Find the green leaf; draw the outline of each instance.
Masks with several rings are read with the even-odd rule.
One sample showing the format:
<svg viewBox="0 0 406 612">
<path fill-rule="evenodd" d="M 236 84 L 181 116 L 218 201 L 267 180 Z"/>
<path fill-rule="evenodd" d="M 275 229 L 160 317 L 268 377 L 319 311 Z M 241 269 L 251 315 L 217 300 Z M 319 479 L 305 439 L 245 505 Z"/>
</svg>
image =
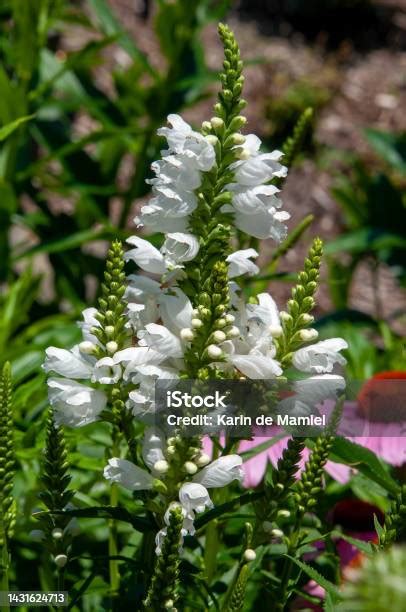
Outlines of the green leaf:
<svg viewBox="0 0 406 612">
<path fill-rule="evenodd" d="M 383 526 L 381 525 L 375 513 L 374 515 L 374 526 L 379 539 L 379 541 L 381 541 L 384 530 Z"/>
<path fill-rule="evenodd" d="M 264 496 L 264 491 L 255 491 L 253 492 L 246 493 L 234 499 L 217 506 L 201 515 L 195 520 L 195 526 L 198 530 L 212 520 L 226 513 L 231 512 L 244 505 L 255 501 Z"/>
<path fill-rule="evenodd" d="M 403 173 L 406 173 L 406 134 L 398 134 L 367 128 L 365 131 L 365 135 L 369 143 L 374 149 L 385 161 L 396 169 Z"/>
<path fill-rule="evenodd" d="M 131 524 L 134 528 L 136 530 L 143 533 L 153 530 L 157 527 L 145 517 L 140 517 L 132 514 L 123 507 L 106 506 L 104 507 L 95 507 L 65 510 L 52 513 L 57 514 L 66 515 L 78 518 L 102 518 L 118 520 Z M 37 516 L 44 514 L 40 512 L 34 514 Z"/>
<path fill-rule="evenodd" d="M 293 562 L 309 576 L 314 581 L 325 589 L 327 593 L 329 593 L 332 598 L 334 602 L 338 602 L 341 598 L 339 591 L 336 585 L 335 585 L 323 576 L 313 567 L 289 555 L 284 555 Z"/>
<path fill-rule="evenodd" d="M 0 128 L 0 142 L 5 140 L 16 130 L 23 124 L 31 120 L 34 116 L 36 115 L 33 114 L 20 117 L 11 122 L 4 125 Z"/>
<path fill-rule="evenodd" d="M 365 554 L 369 555 L 373 553 L 373 549 L 370 543 L 350 536 L 338 530 L 333 530 L 330 535 L 344 540 Z"/>
<path fill-rule="evenodd" d="M 384 465 L 376 455 L 367 448 L 345 438 L 339 436 L 334 439 L 332 447 L 330 458 L 334 461 L 343 463 L 356 469 L 394 495 L 398 492 L 399 486 L 389 474 Z"/>
</svg>

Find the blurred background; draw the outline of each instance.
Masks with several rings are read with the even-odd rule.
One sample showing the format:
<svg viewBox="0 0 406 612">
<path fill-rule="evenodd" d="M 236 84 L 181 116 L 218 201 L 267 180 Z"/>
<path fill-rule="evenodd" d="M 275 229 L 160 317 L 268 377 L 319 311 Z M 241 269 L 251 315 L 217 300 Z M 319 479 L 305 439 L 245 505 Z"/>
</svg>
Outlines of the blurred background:
<svg viewBox="0 0 406 612">
<path fill-rule="evenodd" d="M 28 532 L 36 525 L 30 514 L 37 505 L 38 473 L 47 400 L 41 365 L 47 345 L 70 346 L 79 338 L 75 322 L 83 308 L 96 302 L 108 241 L 117 236 L 124 239 L 135 231 L 132 219 L 149 194 L 150 163 L 158 157 L 162 142 L 155 135 L 169 113 L 181 113 L 196 127 L 211 115 L 223 53 L 216 34 L 217 21 L 224 20 L 235 30 L 245 63 L 248 128 L 260 136 L 266 149 L 281 147 L 305 109 L 313 108 L 313 123 L 283 189 L 284 206 L 291 214 L 292 232 L 305 217 L 307 229 L 283 257 L 271 240 L 261 246 L 262 276 L 246 283 L 246 292 L 269 290 L 282 308 L 313 236 L 320 235 L 326 243 L 322 286 L 318 294 L 317 323 L 320 334 L 343 336 L 348 340 L 348 376 L 362 381 L 381 371 L 405 371 L 406 285 L 406 0 L 121 0 L 2 0 L 0 10 L 0 361 L 11 359 L 14 374 L 18 456 L 21 466 L 17 485 L 25 521 L 17 530 L 17 569 L 27 582 L 19 587 L 37 587 L 36 576 L 23 568 L 38 554 L 39 544 L 33 544 Z M 85 504 L 106 493 L 98 481 L 104 450 L 109 438 L 102 425 L 90 433 L 77 432 L 72 442 L 75 487 L 81 490 L 76 499 Z M 90 525 L 83 548 L 101 554 L 105 533 L 96 518 Z M 364 486 L 364 500 L 374 493 Z"/>
</svg>

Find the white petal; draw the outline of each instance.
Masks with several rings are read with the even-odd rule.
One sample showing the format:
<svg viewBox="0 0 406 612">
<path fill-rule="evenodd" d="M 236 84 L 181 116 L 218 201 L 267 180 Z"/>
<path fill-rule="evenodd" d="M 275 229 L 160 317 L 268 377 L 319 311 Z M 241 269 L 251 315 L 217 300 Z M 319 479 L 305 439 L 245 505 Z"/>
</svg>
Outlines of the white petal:
<svg viewBox="0 0 406 612">
<path fill-rule="evenodd" d="M 145 430 L 142 448 L 142 454 L 145 464 L 151 469 L 153 469 L 155 463 L 165 459 L 163 451 L 164 447 L 166 447 L 166 441 L 163 433 L 158 427 L 150 427 Z"/>
<path fill-rule="evenodd" d="M 184 262 L 191 261 L 197 254 L 199 250 L 199 241 L 193 234 L 176 232 L 167 234 L 165 242 L 162 248 L 162 252 L 164 255 L 168 266 L 176 266 Z"/>
<path fill-rule="evenodd" d="M 173 291 L 174 295 L 168 294 L 169 293 L 161 295 L 159 302 L 159 309 L 162 320 L 165 326 L 173 332 L 177 334 L 181 329 L 189 327 L 191 326 L 192 312 L 193 308 L 189 299 L 180 288 L 174 288 Z"/>
<path fill-rule="evenodd" d="M 247 355 L 231 355 L 230 360 L 237 369 L 243 374 L 249 378 L 254 380 L 261 379 L 263 380 L 272 379 L 282 374 L 282 369 L 277 361 L 267 356 L 258 354 L 249 354 Z"/>
<path fill-rule="evenodd" d="M 228 455 L 217 459 L 202 469 L 193 479 L 194 482 L 197 482 L 208 488 L 218 487 L 222 487 L 227 485 L 234 480 L 242 481 L 243 476 L 242 459 L 239 455 Z"/>
<path fill-rule="evenodd" d="M 130 250 L 125 253 L 124 258 L 127 261 L 131 259 L 142 269 L 148 272 L 156 274 L 163 274 L 166 270 L 166 268 L 163 256 L 149 241 L 142 239 L 136 236 L 132 236 L 126 242 L 136 247 Z"/>
<path fill-rule="evenodd" d="M 226 262 L 229 263 L 228 275 L 230 279 L 241 275 L 246 273 L 250 276 L 257 274 L 259 270 L 258 266 L 251 261 L 250 258 L 258 256 L 258 252 L 251 248 L 247 248 L 249 249 L 240 250 L 233 253 L 226 258 Z"/>
<path fill-rule="evenodd" d="M 43 365 L 43 369 L 47 372 L 52 371 L 62 376 L 78 379 L 89 379 L 91 375 L 95 361 L 94 357 L 85 359 L 80 353 L 77 347 L 75 347 L 70 351 L 63 349 L 54 347 L 50 347 L 45 350 L 46 355 L 46 359 Z"/>
<path fill-rule="evenodd" d="M 297 369 L 304 372 L 327 373 L 332 372 L 333 368 L 335 364 L 344 365 L 346 362 L 345 358 L 337 352 L 348 347 L 347 343 L 342 338 L 332 338 L 332 339 L 321 341 L 311 345 L 301 348 L 293 354 L 292 363 Z"/>
<path fill-rule="evenodd" d="M 177 337 L 164 326 L 153 323 L 146 325 L 145 329 L 137 333 L 140 340 L 139 344 L 142 346 L 146 346 L 156 351 L 166 357 L 172 357 L 179 358 L 183 356 L 183 351 L 181 343 L 178 337 Z"/>
<path fill-rule="evenodd" d="M 73 427 L 80 427 L 97 420 L 101 412 L 105 408 L 107 401 L 106 395 L 102 392 L 69 379 L 51 378 L 47 382 L 49 399 L 50 403 L 55 410 L 55 420 L 58 425 L 61 424 Z"/>
<path fill-rule="evenodd" d="M 124 487 L 132 491 L 139 490 L 147 490 L 152 488 L 154 478 L 146 471 L 135 465 L 131 462 L 124 459 L 116 458 L 112 458 L 108 461 L 108 465 L 104 469 L 104 476 L 107 480 L 121 484 Z"/>
<path fill-rule="evenodd" d="M 121 367 L 117 365 L 113 358 L 109 357 L 105 357 L 97 361 L 95 365 L 94 371 L 92 377 L 92 382 L 98 382 L 101 384 L 113 384 L 117 383 L 120 379 L 122 374 Z"/>
<path fill-rule="evenodd" d="M 181 504 L 187 513 L 194 512 L 200 513 L 204 511 L 206 507 L 209 508 L 214 507 L 206 488 L 202 484 L 191 482 L 189 482 L 182 485 L 179 491 L 179 499 Z"/>
</svg>

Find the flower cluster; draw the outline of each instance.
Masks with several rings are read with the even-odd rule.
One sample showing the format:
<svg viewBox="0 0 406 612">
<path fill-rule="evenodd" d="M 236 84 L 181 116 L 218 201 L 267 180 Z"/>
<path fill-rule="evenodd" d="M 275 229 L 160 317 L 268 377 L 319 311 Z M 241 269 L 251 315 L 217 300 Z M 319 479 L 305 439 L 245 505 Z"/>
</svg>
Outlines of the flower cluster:
<svg viewBox="0 0 406 612">
<path fill-rule="evenodd" d="M 277 188 L 271 181 L 286 176 L 287 168 L 280 164 L 281 152 L 260 153 L 260 139 L 251 134 L 246 136 L 240 132 L 246 121 L 241 114 L 242 65 L 234 38 L 227 28 L 220 29 L 226 56 L 222 78 L 223 88 L 215 108 L 216 115 L 197 132 L 176 114 L 168 117 L 169 127 L 160 128 L 158 134 L 166 138 L 168 146 L 162 153 L 162 159 L 151 165 L 156 177 L 150 180 L 154 196 L 142 209 L 135 223 L 165 235 L 160 249 L 138 235 L 128 238 L 131 248 L 124 256 L 118 243 L 114 244 L 109 254 L 99 309 L 86 309 L 81 325 L 84 340 L 69 351 L 53 347 L 48 348 L 44 369 L 57 375 L 48 379 L 49 395 L 57 424 L 82 426 L 104 417 L 109 420 L 108 410 L 118 393 L 132 417 L 150 424 L 154 422 L 155 407 L 154 386 L 157 379 L 216 378 L 267 380 L 287 375 L 287 368 L 314 380 L 310 388 L 296 383 L 296 396 L 285 400 L 284 408 L 293 412 L 307 410 L 313 404 L 336 395 L 344 380 L 333 372 L 334 366 L 346 362 L 339 352 L 347 346 L 341 338 L 317 342 L 317 331 L 307 328 L 314 318 L 308 312 L 313 306 L 322 246 L 316 240 L 286 311 L 279 312 L 274 299 L 266 292 L 248 304 L 236 280 L 242 274 L 254 275 L 259 269 L 252 260 L 258 253 L 252 248 L 232 251 L 233 228 L 251 237 L 284 239 L 289 214 L 283 211 Z M 201 440 L 182 440 L 180 431 L 167 440 L 157 428 L 146 428 L 142 447 L 142 463 L 132 453 L 132 461 L 112 455 L 104 472 L 108 481 L 117 482 L 131 490 L 149 491 L 161 509 L 157 548 L 159 553 L 172 508 L 180 506 L 183 519 L 182 534 L 193 533 L 194 515 L 213 505 L 207 489 L 226 485 L 242 478 L 241 457 L 223 453 L 212 462 L 201 450 Z M 122 268 L 124 259 L 134 263 L 146 274 L 130 274 L 126 282 Z"/>
<path fill-rule="evenodd" d="M 166 527 L 169 523 L 170 512 L 175 507 L 180 507 L 183 517 L 182 536 L 195 534 L 194 523 L 195 514 L 213 506 L 209 493 L 207 489 L 222 487 L 227 485 L 234 480 L 241 481 L 243 476 L 242 467 L 242 459 L 237 455 L 229 455 L 221 457 L 211 462 L 208 456 L 202 452 L 198 451 L 193 461 L 188 461 L 182 466 L 188 478 L 180 487 L 178 493 L 178 500 L 172 501 L 167 508 L 163 518 L 165 526 L 157 534 L 156 538 L 157 554 L 161 549 L 162 539 L 166 534 Z M 118 483 L 131 491 L 144 490 L 155 490 L 164 499 L 168 491 L 165 482 L 171 478 L 170 464 L 174 452 L 173 439 L 166 439 L 163 433 L 156 427 L 150 427 L 145 430 L 142 448 L 143 461 L 147 469 L 142 468 L 127 460 L 114 457 L 110 459 L 104 471 L 104 475 L 107 480 Z"/>
</svg>

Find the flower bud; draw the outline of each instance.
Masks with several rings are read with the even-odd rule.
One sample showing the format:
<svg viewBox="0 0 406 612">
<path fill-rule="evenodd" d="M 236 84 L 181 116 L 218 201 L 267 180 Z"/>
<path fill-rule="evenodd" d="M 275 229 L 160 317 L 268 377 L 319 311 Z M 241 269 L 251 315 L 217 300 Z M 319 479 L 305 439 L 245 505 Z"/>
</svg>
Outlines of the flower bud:
<svg viewBox="0 0 406 612">
<path fill-rule="evenodd" d="M 225 317 L 226 322 L 229 324 L 231 324 L 235 322 L 235 316 L 231 314 L 227 314 Z"/>
<path fill-rule="evenodd" d="M 211 125 L 214 129 L 220 129 L 224 127 L 224 120 L 219 117 L 212 117 L 210 121 Z"/>
<path fill-rule="evenodd" d="M 284 534 L 283 531 L 277 528 L 273 528 L 275 529 L 272 529 L 271 534 L 272 535 L 275 537 L 280 538 L 282 538 Z"/>
<path fill-rule="evenodd" d="M 290 314 L 285 311 L 280 311 L 279 315 L 281 320 L 285 322 L 292 321 L 292 318 Z"/>
<path fill-rule="evenodd" d="M 165 460 L 159 460 L 155 462 L 153 466 L 154 471 L 158 473 L 163 474 L 167 472 L 169 468 L 169 465 L 167 461 Z"/>
<path fill-rule="evenodd" d="M 309 324 L 313 323 L 315 317 L 307 313 L 304 313 L 300 315 L 299 319 L 301 323 L 305 324 Z"/>
<path fill-rule="evenodd" d="M 234 150 L 237 159 L 242 160 L 248 160 L 251 156 L 249 149 L 242 147 L 239 148 Z"/>
<path fill-rule="evenodd" d="M 95 351 L 96 347 L 92 342 L 88 341 L 84 341 L 79 344 L 79 351 L 85 354 L 91 354 Z"/>
<path fill-rule="evenodd" d="M 115 330 L 114 326 L 110 325 L 109 325 L 105 327 L 105 332 L 108 336 L 112 336 L 114 334 Z"/>
<path fill-rule="evenodd" d="M 56 528 L 52 530 L 52 537 L 57 540 L 62 538 L 63 536 L 63 530 L 59 528 Z"/>
<path fill-rule="evenodd" d="M 164 608 L 168 610 L 172 610 L 172 612 L 173 612 L 174 608 L 174 604 L 173 600 L 169 599 L 168 600 L 164 602 Z"/>
<path fill-rule="evenodd" d="M 183 328 L 180 332 L 180 336 L 182 340 L 187 341 L 191 341 L 194 339 L 194 335 L 193 331 L 189 328 Z"/>
<path fill-rule="evenodd" d="M 250 562 L 255 560 L 256 558 L 256 552 L 252 549 L 246 549 L 243 556 L 245 561 Z"/>
<path fill-rule="evenodd" d="M 62 568 L 66 565 L 68 559 L 66 555 L 62 554 L 60 554 L 54 557 L 54 561 L 57 566 L 57 567 Z"/>
<path fill-rule="evenodd" d="M 109 341 L 106 345 L 107 352 L 110 354 L 112 354 L 116 353 L 118 349 L 118 345 L 117 342 L 113 341 Z"/>
<path fill-rule="evenodd" d="M 197 329 L 202 327 L 203 326 L 203 322 L 198 318 L 194 318 L 191 320 L 191 324 L 192 328 Z"/>
<path fill-rule="evenodd" d="M 227 323 L 226 318 L 220 317 L 216 322 L 216 326 L 217 328 L 221 328 L 225 327 Z"/>
<path fill-rule="evenodd" d="M 212 126 L 210 122 L 208 121 L 203 121 L 202 124 L 202 130 L 207 132 L 211 131 Z"/>
<path fill-rule="evenodd" d="M 211 345 L 209 345 L 207 350 L 208 354 L 211 359 L 215 359 L 219 358 L 223 355 L 223 351 L 217 346 L 213 344 Z"/>
<path fill-rule="evenodd" d="M 213 338 L 215 342 L 220 343 L 226 340 L 226 335 L 223 331 L 219 330 L 216 330 L 213 334 Z"/>
<path fill-rule="evenodd" d="M 318 335 L 318 331 L 312 328 L 310 329 L 304 329 L 300 331 L 300 337 L 302 341 L 306 342 L 311 341 L 317 339 L 319 334 Z"/>
<path fill-rule="evenodd" d="M 192 310 L 192 316 L 195 317 L 199 317 L 199 310 L 195 308 L 195 309 Z"/>
<path fill-rule="evenodd" d="M 206 136 L 206 141 L 214 147 L 218 144 L 219 140 L 218 139 L 215 135 L 209 134 L 210 135 Z"/>
<path fill-rule="evenodd" d="M 172 455 L 174 455 L 176 451 L 175 447 L 171 445 L 169 445 L 166 450 L 167 454 Z"/>
<path fill-rule="evenodd" d="M 270 533 L 271 532 L 273 527 L 271 522 L 269 521 L 265 521 L 262 523 L 262 527 L 263 529 L 266 533 Z"/>
<path fill-rule="evenodd" d="M 278 338 L 282 336 L 283 334 L 283 330 L 281 326 L 279 325 L 270 325 L 268 328 L 269 333 L 270 333 L 273 338 Z"/>
<path fill-rule="evenodd" d="M 196 473 L 198 469 L 197 465 L 194 462 L 188 461 L 186 462 L 185 462 L 183 467 L 188 474 L 192 475 L 196 474 Z"/>
<path fill-rule="evenodd" d="M 241 145 L 245 143 L 246 139 L 244 135 L 240 133 L 235 133 L 230 136 L 230 139 L 234 145 Z"/>
<path fill-rule="evenodd" d="M 197 458 L 195 461 L 198 467 L 203 467 L 207 465 L 211 460 L 209 456 L 205 453 L 201 453 Z"/>
<path fill-rule="evenodd" d="M 227 332 L 227 337 L 230 338 L 236 338 L 240 336 L 240 331 L 238 327 L 234 326 L 233 326 L 229 328 Z"/>
<path fill-rule="evenodd" d="M 291 516 L 291 512 L 289 510 L 285 509 L 282 509 L 277 512 L 277 516 L 283 518 L 288 518 Z"/>
</svg>

